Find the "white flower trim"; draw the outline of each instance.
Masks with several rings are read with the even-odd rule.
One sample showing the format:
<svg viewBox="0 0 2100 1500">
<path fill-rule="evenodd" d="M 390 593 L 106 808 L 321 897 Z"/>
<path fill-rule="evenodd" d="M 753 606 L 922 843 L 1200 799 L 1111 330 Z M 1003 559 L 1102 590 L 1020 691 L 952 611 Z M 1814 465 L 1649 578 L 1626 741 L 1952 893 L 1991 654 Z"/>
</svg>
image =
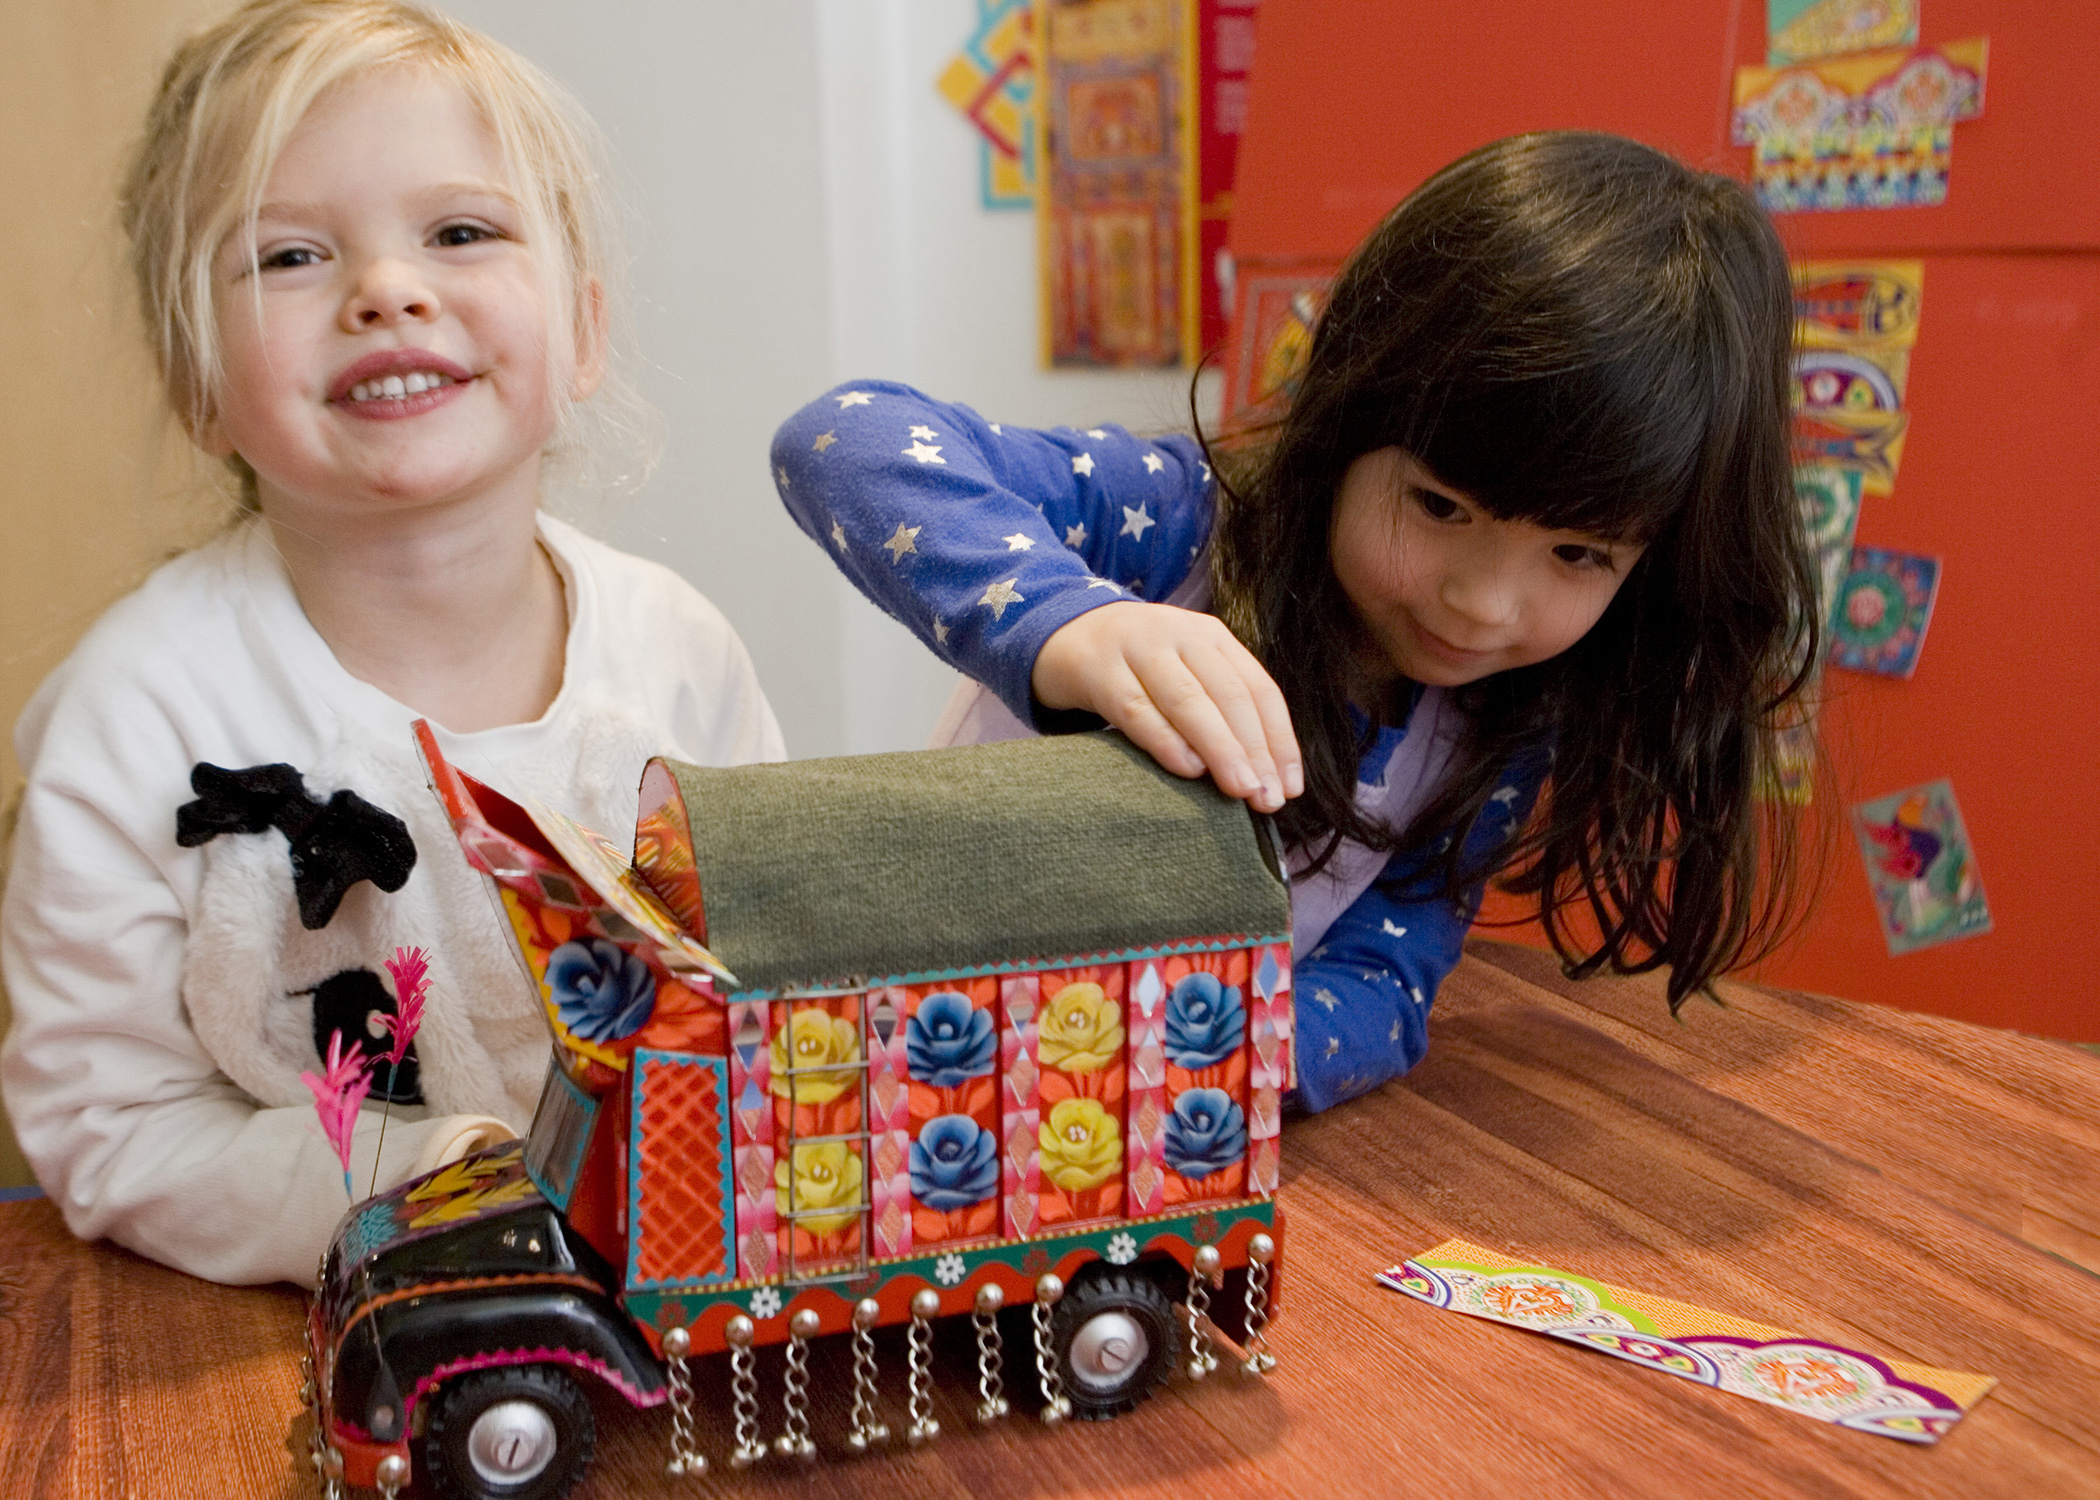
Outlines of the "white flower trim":
<svg viewBox="0 0 2100 1500">
<path fill-rule="evenodd" d="M 1137 1258 L 1138 1247 L 1134 1237 L 1127 1233 L 1118 1233 L 1109 1240 L 1104 1251 L 1105 1259 L 1118 1266 L 1130 1264 Z"/>
<path fill-rule="evenodd" d="M 782 1309 L 782 1299 L 778 1288 L 767 1286 L 754 1291 L 750 1300 L 750 1314 L 755 1319 L 767 1319 L 778 1315 Z"/>
<path fill-rule="evenodd" d="M 965 1275 L 965 1263 L 961 1254 L 949 1253 L 939 1257 L 935 1264 L 934 1271 L 935 1279 L 943 1286 L 951 1287 L 959 1283 Z"/>
</svg>

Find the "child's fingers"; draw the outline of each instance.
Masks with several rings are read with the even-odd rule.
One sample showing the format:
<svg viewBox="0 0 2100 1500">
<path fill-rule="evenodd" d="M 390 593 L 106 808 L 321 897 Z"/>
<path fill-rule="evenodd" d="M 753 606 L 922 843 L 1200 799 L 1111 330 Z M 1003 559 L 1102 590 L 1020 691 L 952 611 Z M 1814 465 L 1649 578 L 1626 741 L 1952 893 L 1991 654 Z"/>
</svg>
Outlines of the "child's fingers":
<svg viewBox="0 0 2100 1500">
<path fill-rule="evenodd" d="M 1223 650 L 1246 689 L 1257 721 L 1260 738 L 1280 779 L 1282 798 L 1295 798 L 1303 793 L 1304 785 L 1302 756 L 1282 691 L 1250 651 L 1227 630 Z"/>
<path fill-rule="evenodd" d="M 1280 809 L 1284 799 L 1283 785 L 1254 696 L 1254 683 L 1249 681 L 1237 653 L 1226 649 L 1228 644 L 1199 634 L 1196 639 L 1177 643 L 1179 649 L 1152 654 L 1137 671 L 1150 696 L 1172 726 L 1202 759 L 1220 788 L 1268 813 Z"/>
<path fill-rule="evenodd" d="M 1302 766 L 1281 693 L 1253 656 L 1212 616 L 1160 605 L 1125 600 L 1081 615 L 1053 634 L 1040 651 L 1031 680 L 1038 699 L 1050 707 L 1083 707 L 1101 715 L 1170 770 L 1189 777 L 1209 772 L 1222 789 L 1264 811 L 1276 811 L 1302 788 Z"/>
</svg>

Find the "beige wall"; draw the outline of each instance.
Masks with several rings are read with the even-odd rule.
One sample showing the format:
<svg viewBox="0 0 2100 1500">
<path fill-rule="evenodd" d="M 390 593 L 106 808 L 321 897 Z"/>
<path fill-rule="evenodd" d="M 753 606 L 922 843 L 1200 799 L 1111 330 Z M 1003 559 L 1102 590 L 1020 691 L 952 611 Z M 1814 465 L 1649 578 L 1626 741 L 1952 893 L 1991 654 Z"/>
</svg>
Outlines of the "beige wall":
<svg viewBox="0 0 2100 1500">
<path fill-rule="evenodd" d="M 153 561 L 209 525 L 209 498 L 200 495 L 180 446 L 166 438 L 123 284 L 113 193 L 119 160 L 141 117 L 159 66 L 178 36 L 222 5 L 216 0 L 32 0 L 9 6 L 0 60 L 0 362 L 0 721 L 10 728 L 37 684 L 106 605 L 142 576 Z M 11 1136 L 0 1123 L 0 1187 L 28 1181 Z M 11 805 L 21 779 L 10 732 L 0 751 L 0 795 Z"/>
</svg>

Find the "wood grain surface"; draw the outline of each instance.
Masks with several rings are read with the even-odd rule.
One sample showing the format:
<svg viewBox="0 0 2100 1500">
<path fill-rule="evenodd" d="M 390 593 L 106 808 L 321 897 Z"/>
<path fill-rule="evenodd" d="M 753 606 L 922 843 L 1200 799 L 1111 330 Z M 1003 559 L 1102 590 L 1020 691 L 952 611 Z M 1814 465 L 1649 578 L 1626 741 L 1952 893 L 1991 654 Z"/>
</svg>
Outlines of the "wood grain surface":
<svg viewBox="0 0 2100 1500">
<path fill-rule="evenodd" d="M 2100 1278 L 2060 1257 L 2100 1229 L 2100 1061 L 2071 1048 L 1875 1007 L 1729 985 L 1673 1022 L 1652 979 L 1566 982 L 1550 957 L 1478 942 L 1437 1000 L 1429 1058 L 1405 1082 L 1287 1129 L 1285 1313 L 1272 1340 L 1283 1366 L 1265 1383 L 1225 1370 L 1201 1385 L 1179 1380 L 1126 1418 L 1054 1431 L 1035 1423 L 1020 1349 L 1008 1341 L 1016 1415 L 989 1430 L 974 1425 L 974 1350 L 966 1320 L 943 1326 L 934 1344 L 941 1437 L 925 1449 L 857 1462 L 843 1457 L 850 1393 L 845 1346 L 818 1345 L 812 1367 L 813 1430 L 824 1460 L 732 1473 L 724 1371 L 700 1365 L 701 1441 L 717 1468 L 699 1481 L 664 1477 L 669 1416 L 599 1400 L 599 1455 L 579 1496 L 911 1497 L 915 1500 L 1056 1496 L 1670 1497 L 1705 1491 L 1751 1497 L 2072 1500 L 2100 1493 Z M 0 1496 L 314 1496 L 296 1393 L 301 1300 L 293 1291 L 213 1288 L 119 1251 L 72 1242 L 50 1203 L 0 1204 Z M 1433 1309 L 1373 1285 L 1373 1272 L 1451 1236 L 1895 1358 L 1996 1375 L 2001 1384 L 1937 1446 L 1919 1447 L 1841 1429 L 1505 1327 Z M 879 1340 L 888 1422 L 902 1432 L 903 1345 L 895 1329 Z M 760 1364 L 767 1435 L 778 1429 L 779 1354 Z"/>
</svg>

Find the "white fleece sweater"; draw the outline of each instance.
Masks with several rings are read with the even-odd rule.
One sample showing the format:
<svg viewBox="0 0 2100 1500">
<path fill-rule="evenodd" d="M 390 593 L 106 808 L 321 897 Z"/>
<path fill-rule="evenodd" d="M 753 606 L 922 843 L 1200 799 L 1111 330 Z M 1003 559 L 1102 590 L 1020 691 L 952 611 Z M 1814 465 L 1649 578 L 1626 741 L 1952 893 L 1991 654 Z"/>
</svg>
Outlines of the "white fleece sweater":
<svg viewBox="0 0 2100 1500">
<path fill-rule="evenodd" d="M 314 987 L 359 968 L 377 976 L 396 945 L 420 945 L 432 955 L 430 994 L 416 1049 L 424 1105 L 393 1105 L 378 1183 L 396 1183 L 452 1116 L 492 1114 L 522 1132 L 536 1102 L 550 1050 L 547 1027 L 489 890 L 465 862 L 415 757 L 412 710 L 346 673 L 304 615 L 265 528 L 254 524 L 170 562 L 104 616 L 36 694 L 16 728 L 27 779 L 0 925 L 0 958 L 15 1020 L 0 1054 L 0 1087 L 24 1152 L 76 1235 L 109 1238 L 150 1257 L 220 1282 L 310 1281 L 331 1228 L 347 1206 L 340 1166 L 322 1135 L 300 1072 L 318 1069 Z M 540 535 L 563 575 L 569 618 L 562 690 L 540 721 L 465 734 L 436 731 L 448 759 L 507 794 L 531 796 L 620 841 L 634 825 L 637 779 L 652 754 L 726 765 L 783 757 L 781 738 L 743 645 L 717 610 L 674 574 L 542 517 Z M 289 762 L 317 800 L 345 787 L 406 823 L 417 854 L 405 884 L 391 895 L 361 880 L 319 931 L 302 926 L 284 833 L 225 833 L 190 849 L 177 845 L 177 809 L 194 798 L 189 776 L 200 761 L 231 770 Z M 358 1127 L 352 1173 L 361 1196 L 371 1180 L 380 1109 L 369 1102 Z"/>
</svg>

